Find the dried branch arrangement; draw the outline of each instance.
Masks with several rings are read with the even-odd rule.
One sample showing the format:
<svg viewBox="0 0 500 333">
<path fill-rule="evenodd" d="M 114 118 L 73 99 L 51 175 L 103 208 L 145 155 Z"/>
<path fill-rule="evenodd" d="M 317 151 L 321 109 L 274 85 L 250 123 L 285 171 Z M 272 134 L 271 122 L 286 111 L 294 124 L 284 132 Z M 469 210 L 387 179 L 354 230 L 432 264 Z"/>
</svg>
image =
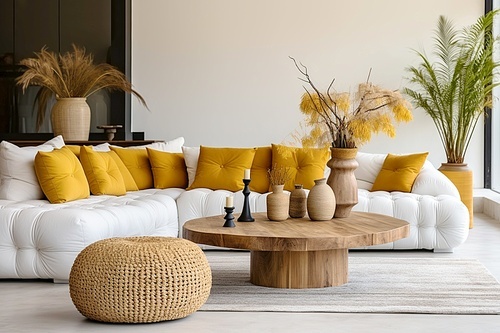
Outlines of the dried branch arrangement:
<svg viewBox="0 0 500 333">
<path fill-rule="evenodd" d="M 304 136 L 301 140 L 304 147 L 330 145 L 341 148 L 353 148 L 369 141 L 372 133 L 382 132 L 391 137 L 395 137 L 395 123 L 412 121 L 411 106 L 398 91 L 384 89 L 369 82 L 370 73 L 366 82 L 359 84 L 357 92 L 352 95 L 347 92 L 338 93 L 333 90 L 334 78 L 325 92 L 321 92 L 312 81 L 309 75 L 307 67 L 290 57 L 298 70 L 303 75 L 299 79 L 309 85 L 310 91 L 304 86 L 305 92 L 301 98 L 300 110 L 306 117 L 306 123 L 311 129 L 308 135 Z"/>
</svg>

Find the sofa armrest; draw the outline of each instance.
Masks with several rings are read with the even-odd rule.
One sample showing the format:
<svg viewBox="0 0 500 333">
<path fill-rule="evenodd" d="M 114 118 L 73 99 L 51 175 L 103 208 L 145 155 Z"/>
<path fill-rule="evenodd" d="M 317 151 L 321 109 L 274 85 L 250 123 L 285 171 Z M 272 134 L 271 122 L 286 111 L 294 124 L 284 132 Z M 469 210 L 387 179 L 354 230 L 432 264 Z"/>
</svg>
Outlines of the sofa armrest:
<svg viewBox="0 0 500 333">
<path fill-rule="evenodd" d="M 416 194 L 436 196 L 441 195 L 450 195 L 459 199 L 460 199 L 460 195 L 455 185 L 442 173 L 438 170 L 428 161 L 426 161 L 422 169 L 416 179 L 413 185 L 411 192 Z"/>
</svg>

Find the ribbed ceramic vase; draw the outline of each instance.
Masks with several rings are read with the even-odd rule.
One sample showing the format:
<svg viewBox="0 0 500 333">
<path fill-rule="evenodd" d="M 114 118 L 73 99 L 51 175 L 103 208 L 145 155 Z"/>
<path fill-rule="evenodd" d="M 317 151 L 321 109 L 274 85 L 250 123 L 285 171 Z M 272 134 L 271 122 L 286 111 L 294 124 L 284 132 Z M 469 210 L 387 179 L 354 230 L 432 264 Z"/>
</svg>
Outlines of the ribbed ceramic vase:
<svg viewBox="0 0 500 333">
<path fill-rule="evenodd" d="M 267 216 L 269 220 L 274 221 L 283 221 L 288 218 L 289 208 L 289 195 L 283 192 L 284 185 L 272 185 L 272 193 L 268 194 L 266 199 L 267 209 Z"/>
<path fill-rule="evenodd" d="M 90 108 L 86 101 L 86 98 L 57 98 L 57 100 L 51 111 L 51 120 L 54 136 L 61 135 L 65 141 L 87 141 L 89 137 L 91 114 Z"/>
<path fill-rule="evenodd" d="M 307 198 L 307 209 L 310 219 L 314 221 L 324 221 L 332 219 L 334 215 L 336 207 L 336 201 L 334 193 L 332 189 L 326 182 L 326 178 L 314 180 L 315 184 L 311 189 Z"/>
<path fill-rule="evenodd" d="M 442 172 L 446 176 L 450 179 L 457 188 L 460 194 L 461 200 L 469 210 L 469 228 L 473 228 L 473 171 L 468 167 L 466 163 L 442 163 L 441 167 L 438 170 Z"/>
<path fill-rule="evenodd" d="M 302 218 L 306 215 L 307 211 L 307 197 L 306 193 L 303 188 L 303 185 L 299 184 L 295 184 L 294 190 L 290 193 L 289 214 L 290 218 Z"/>
<path fill-rule="evenodd" d="M 359 165 L 355 158 L 357 154 L 357 148 L 335 148 L 331 147 L 331 159 L 326 163 L 331 170 L 327 183 L 331 186 L 335 195 L 336 204 L 335 217 L 348 217 L 352 209 L 358 202 L 358 189 L 354 171 Z"/>
</svg>

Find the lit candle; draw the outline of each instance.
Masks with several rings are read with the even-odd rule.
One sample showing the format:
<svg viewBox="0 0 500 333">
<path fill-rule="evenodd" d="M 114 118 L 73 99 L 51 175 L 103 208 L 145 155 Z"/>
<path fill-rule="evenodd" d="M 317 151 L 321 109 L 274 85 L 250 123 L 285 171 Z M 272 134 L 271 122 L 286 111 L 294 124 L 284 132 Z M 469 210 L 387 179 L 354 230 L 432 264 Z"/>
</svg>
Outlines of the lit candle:
<svg viewBox="0 0 500 333">
<path fill-rule="evenodd" d="M 233 196 L 227 196 L 226 199 L 226 207 L 233 207 Z"/>
<path fill-rule="evenodd" d="M 244 172 L 244 179 L 250 179 L 250 169 L 245 169 Z"/>
</svg>

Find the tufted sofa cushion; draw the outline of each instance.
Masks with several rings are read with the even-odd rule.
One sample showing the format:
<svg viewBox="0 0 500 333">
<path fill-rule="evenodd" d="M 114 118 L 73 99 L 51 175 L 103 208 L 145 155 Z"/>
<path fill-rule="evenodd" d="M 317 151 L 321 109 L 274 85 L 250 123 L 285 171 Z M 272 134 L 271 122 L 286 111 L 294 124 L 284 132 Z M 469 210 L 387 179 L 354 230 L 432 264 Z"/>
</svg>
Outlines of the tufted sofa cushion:
<svg viewBox="0 0 500 333">
<path fill-rule="evenodd" d="M 460 245 L 467 239 L 469 230 L 468 225 L 468 211 L 458 198 L 448 195 L 439 195 L 435 196 L 396 192 L 370 192 L 361 188 L 358 192 L 358 204 L 354 207 L 353 211 L 369 212 L 392 216 L 407 221 L 410 225 L 410 233 L 409 237 L 393 242 L 371 247 L 377 249 L 432 249 L 444 251 L 448 251 Z"/>
<path fill-rule="evenodd" d="M 75 257 L 82 249 L 94 242 L 105 238 L 144 235 L 177 236 L 178 230 L 177 208 L 174 200 L 179 194 L 177 190 L 163 191 L 149 189 L 137 192 L 130 192 L 124 196 L 118 197 L 103 195 L 61 204 L 51 204 L 45 200 L 36 200 L 17 202 L 0 200 L 0 278 L 50 278 L 56 280 L 67 280 Z"/>
</svg>

